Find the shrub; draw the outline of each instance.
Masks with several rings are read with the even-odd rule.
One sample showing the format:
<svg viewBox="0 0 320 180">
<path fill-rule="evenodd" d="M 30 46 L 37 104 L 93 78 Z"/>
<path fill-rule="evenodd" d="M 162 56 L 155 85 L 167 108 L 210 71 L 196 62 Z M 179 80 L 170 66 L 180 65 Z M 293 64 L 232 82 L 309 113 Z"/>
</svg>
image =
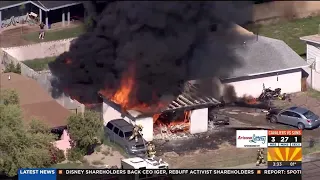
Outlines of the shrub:
<svg viewBox="0 0 320 180">
<path fill-rule="evenodd" d="M 80 149 L 75 147 L 70 149 L 67 152 L 67 159 L 70 161 L 80 161 L 84 158 L 82 157 L 86 154 Z"/>
<path fill-rule="evenodd" d="M 57 162 L 60 163 L 66 160 L 66 158 L 63 150 L 58 150 L 57 153 Z"/>
<path fill-rule="evenodd" d="M 18 62 L 16 66 L 13 62 L 10 62 L 9 64 L 5 66 L 5 68 L 4 73 L 8 73 L 11 72 L 19 74 L 21 74 L 21 66 Z"/>
<path fill-rule="evenodd" d="M 65 156 L 64 151 L 61 150 L 55 147 L 51 147 L 50 152 L 52 159 L 52 164 L 55 164 L 63 162 L 65 160 L 66 160 Z"/>
</svg>

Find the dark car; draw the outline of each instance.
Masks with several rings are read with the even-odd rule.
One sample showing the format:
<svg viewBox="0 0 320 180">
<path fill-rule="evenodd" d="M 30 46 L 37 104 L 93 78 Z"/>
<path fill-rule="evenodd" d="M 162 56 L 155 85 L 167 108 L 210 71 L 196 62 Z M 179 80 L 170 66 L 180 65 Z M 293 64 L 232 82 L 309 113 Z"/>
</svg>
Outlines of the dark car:
<svg viewBox="0 0 320 180">
<path fill-rule="evenodd" d="M 319 127 L 320 123 L 320 120 L 318 115 L 317 115 L 311 111 L 305 108 L 299 107 L 294 106 L 286 109 L 272 109 L 267 113 L 266 117 L 270 122 L 275 123 L 280 123 L 289 125 L 294 126 L 301 130 L 306 128 L 311 129 Z"/>
<path fill-rule="evenodd" d="M 122 119 L 115 119 L 117 120 L 112 120 L 108 122 L 106 126 L 104 128 L 105 136 L 112 142 L 116 143 L 122 147 L 128 154 L 144 154 L 146 151 L 146 141 L 141 137 L 138 138 L 138 142 L 137 142 L 133 139 L 134 140 L 129 140 L 130 136 L 132 136 L 133 125 L 127 122 L 126 120 Z"/>
</svg>

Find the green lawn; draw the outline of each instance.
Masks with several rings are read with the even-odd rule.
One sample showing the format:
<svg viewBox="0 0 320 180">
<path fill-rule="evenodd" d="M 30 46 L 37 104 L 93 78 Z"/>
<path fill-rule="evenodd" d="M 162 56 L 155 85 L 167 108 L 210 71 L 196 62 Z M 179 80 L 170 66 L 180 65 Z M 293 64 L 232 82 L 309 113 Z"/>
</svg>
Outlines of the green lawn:
<svg viewBox="0 0 320 180">
<path fill-rule="evenodd" d="M 300 55 L 306 54 L 305 53 L 306 49 L 305 51 L 306 46 L 304 42 L 299 39 L 299 38 L 303 36 L 316 34 L 319 32 L 320 16 L 316 16 L 318 17 L 313 17 L 288 21 L 284 21 L 269 25 L 261 25 L 258 31 L 259 35 L 261 35 L 272 38 L 279 39 L 284 41 L 294 50 Z M 257 31 L 258 30 L 248 29 L 256 33 Z"/>
<path fill-rule="evenodd" d="M 79 35 L 83 34 L 85 30 L 83 25 L 75 27 L 59 30 L 52 30 L 46 31 L 45 38 L 42 40 L 39 39 L 39 32 L 34 32 L 23 35 L 23 39 L 33 42 L 42 42 L 58 40 L 70 38 L 74 37 L 78 37 Z"/>
<path fill-rule="evenodd" d="M 308 91 L 308 95 L 314 98 L 320 99 L 320 91 L 316 91 L 316 90 L 311 89 Z"/>
<path fill-rule="evenodd" d="M 28 60 L 21 62 L 23 63 L 30 68 L 36 71 L 48 70 L 48 63 L 53 61 L 57 58 L 55 57 L 49 57 L 45 58 L 39 59 Z"/>
</svg>

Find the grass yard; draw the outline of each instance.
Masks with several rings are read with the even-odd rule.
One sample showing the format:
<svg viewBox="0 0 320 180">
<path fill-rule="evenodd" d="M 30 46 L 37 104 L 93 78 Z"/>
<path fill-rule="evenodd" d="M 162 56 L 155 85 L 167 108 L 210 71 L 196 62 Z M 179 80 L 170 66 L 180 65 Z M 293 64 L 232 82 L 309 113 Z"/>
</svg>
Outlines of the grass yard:
<svg viewBox="0 0 320 180">
<path fill-rule="evenodd" d="M 55 57 L 46 57 L 48 58 L 36 59 L 23 61 L 24 64 L 30 68 L 36 71 L 48 70 L 49 69 L 48 67 L 48 63 L 53 61 L 57 58 Z"/>
<path fill-rule="evenodd" d="M 268 37 L 282 40 L 288 44 L 297 54 L 302 55 L 306 53 L 305 50 L 306 46 L 304 42 L 299 39 L 300 37 L 310 35 L 316 34 L 319 32 L 320 16 L 316 16 L 318 17 L 313 17 L 283 22 L 275 23 L 277 24 L 265 25 L 261 25 L 259 29 L 259 35 L 262 35 Z M 252 29 L 249 28 L 249 30 L 253 31 L 255 34 L 257 30 Z"/>
<path fill-rule="evenodd" d="M 320 100 L 320 91 L 316 91 L 316 90 L 311 89 L 308 91 L 308 95 L 312 97 Z"/>
<path fill-rule="evenodd" d="M 39 32 L 34 32 L 23 35 L 23 39 L 33 42 L 42 42 L 59 40 L 64 39 L 70 38 L 77 37 L 85 32 L 84 25 L 81 25 L 76 27 L 59 30 L 52 30 L 46 31 L 45 38 L 42 40 L 39 39 Z"/>
</svg>

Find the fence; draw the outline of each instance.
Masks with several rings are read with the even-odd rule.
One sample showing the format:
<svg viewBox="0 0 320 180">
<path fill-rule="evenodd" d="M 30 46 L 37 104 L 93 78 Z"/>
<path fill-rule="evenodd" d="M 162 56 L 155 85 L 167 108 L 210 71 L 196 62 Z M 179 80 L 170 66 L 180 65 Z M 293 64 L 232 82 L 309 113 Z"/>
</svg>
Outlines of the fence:
<svg viewBox="0 0 320 180">
<path fill-rule="evenodd" d="M 258 4 L 254 5 L 253 12 L 253 21 L 256 22 L 267 23 L 275 21 L 282 19 L 301 18 L 302 18 L 310 16 L 315 16 L 320 14 L 320 2 L 316 1 L 273 1 L 268 3 Z"/>
<path fill-rule="evenodd" d="M 4 65 L 5 66 L 11 63 L 15 64 L 15 65 L 19 63 L 21 67 L 21 75 L 31 78 L 37 81 L 40 85 L 42 87 L 50 94 L 52 88 L 51 83 L 52 75 L 50 71 L 43 71 L 37 72 L 27 66 L 10 55 L 0 48 L 0 63 Z M 67 109 L 76 111 L 78 113 L 83 113 L 84 111 L 84 105 L 80 103 L 77 101 L 71 100 L 67 95 L 66 97 L 64 94 L 60 97 L 55 99 L 57 102 Z"/>
<path fill-rule="evenodd" d="M 68 38 L 70 39 L 65 39 L 53 41 L 39 43 L 21 46 L 5 48 L 3 48 L 3 52 L 4 51 L 8 54 L 14 58 L 19 61 L 29 60 L 36 59 L 40 59 L 48 57 L 54 57 L 59 55 L 63 53 L 64 52 L 69 50 L 70 45 L 75 38 Z"/>
<path fill-rule="evenodd" d="M 21 75 L 37 80 L 39 76 L 39 73 L 38 73 L 16 59 L 7 53 L 2 49 L 0 49 L 0 62 L 5 66 L 6 66 L 11 63 L 16 64 L 14 65 L 20 64 L 21 68 Z"/>
</svg>

